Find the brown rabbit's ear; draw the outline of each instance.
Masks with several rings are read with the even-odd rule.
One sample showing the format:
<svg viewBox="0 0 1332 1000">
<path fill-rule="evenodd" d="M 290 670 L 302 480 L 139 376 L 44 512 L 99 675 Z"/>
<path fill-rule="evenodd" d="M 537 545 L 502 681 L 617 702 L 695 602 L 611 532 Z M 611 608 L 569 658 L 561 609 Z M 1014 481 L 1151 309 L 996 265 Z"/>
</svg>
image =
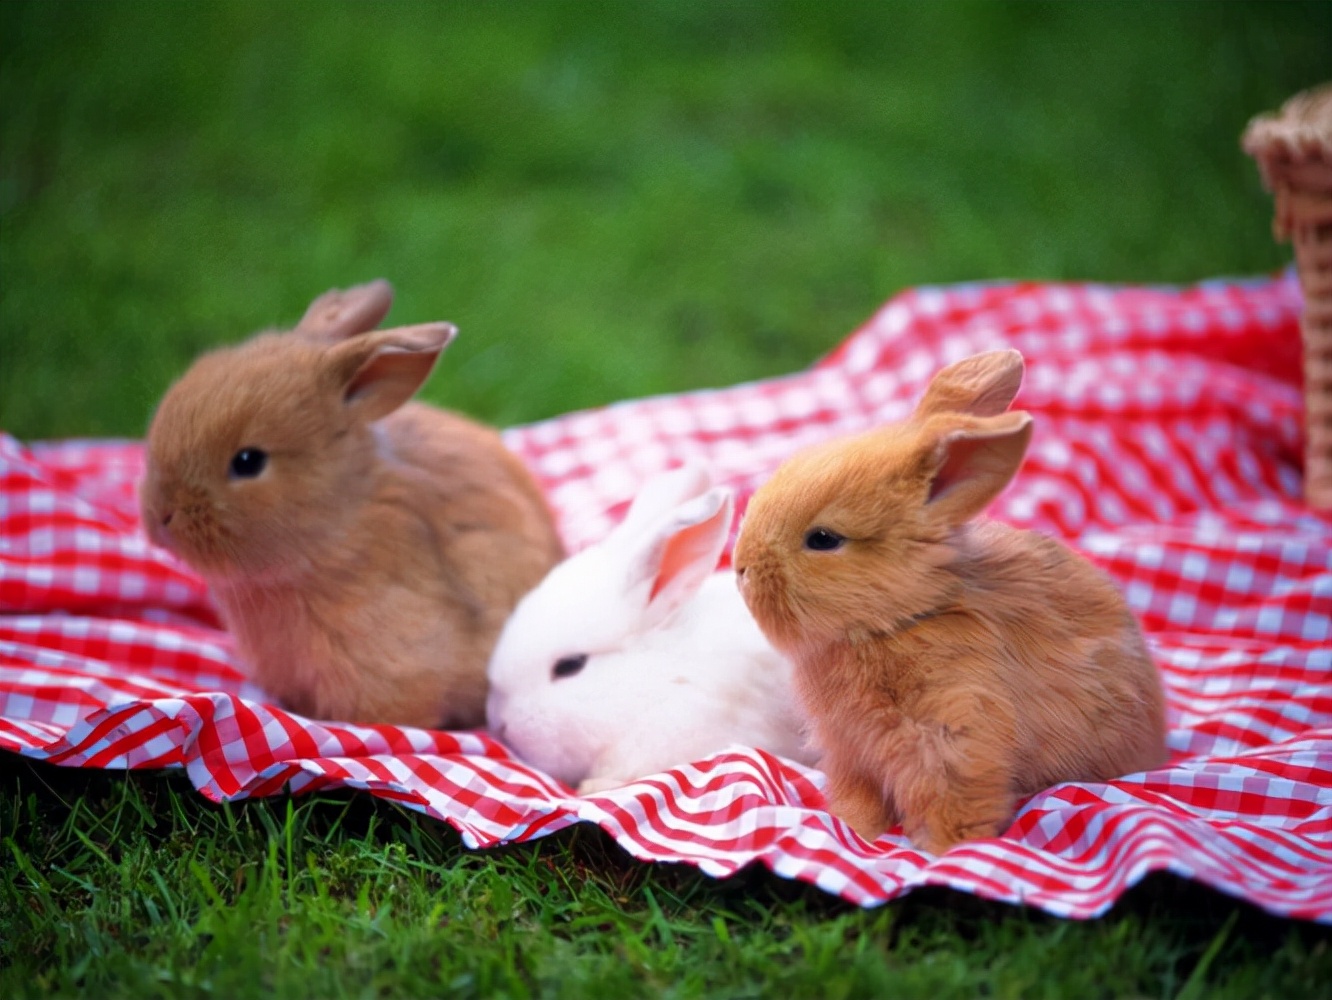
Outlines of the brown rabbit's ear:
<svg viewBox="0 0 1332 1000">
<path fill-rule="evenodd" d="M 950 428 L 947 421 L 940 421 L 940 432 L 927 436 L 925 459 L 934 468 L 925 509 L 927 515 L 938 522 L 950 526 L 960 525 L 984 510 L 1009 483 L 1021 465 L 1032 431 L 1032 417 L 1025 412 L 1013 411 L 989 418 L 968 419 Z"/>
<path fill-rule="evenodd" d="M 426 380 L 441 352 L 456 335 L 456 327 L 442 322 L 384 330 L 342 342 L 328 351 L 332 374 L 347 406 L 355 409 L 359 417 L 368 422 L 387 415 L 408 401 Z"/>
<path fill-rule="evenodd" d="M 1022 354 L 1013 348 L 975 355 L 945 367 L 934 376 L 913 415 L 918 420 L 946 412 L 968 414 L 979 417 L 995 416 L 1004 412 L 1016 397 L 1022 382 L 1024 367 Z"/>
<path fill-rule="evenodd" d="M 381 322 L 391 307 L 393 294 L 391 284 L 383 278 L 345 289 L 333 289 L 321 295 L 312 302 L 295 328 L 297 332 L 331 340 L 339 340 L 372 330 Z"/>
</svg>

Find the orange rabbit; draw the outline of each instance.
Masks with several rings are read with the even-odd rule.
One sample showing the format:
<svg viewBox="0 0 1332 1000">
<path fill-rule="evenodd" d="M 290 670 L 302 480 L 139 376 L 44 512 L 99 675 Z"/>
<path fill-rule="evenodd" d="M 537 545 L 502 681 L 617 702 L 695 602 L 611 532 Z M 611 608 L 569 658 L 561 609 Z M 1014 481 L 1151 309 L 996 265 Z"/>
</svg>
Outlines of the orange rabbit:
<svg viewBox="0 0 1332 1000">
<path fill-rule="evenodd" d="M 455 414 L 409 401 L 456 332 L 447 322 L 374 331 L 392 303 L 389 283 L 379 281 L 316 298 L 294 332 L 265 334 L 202 356 L 165 395 L 149 430 L 147 468 L 140 488 L 143 522 L 151 539 L 178 554 L 205 578 L 258 683 L 290 708 L 315 717 L 424 726 L 476 727 L 484 722 L 487 659 L 508 612 L 563 554 L 551 517 L 537 484 L 495 431 Z"/>
<path fill-rule="evenodd" d="M 1033 428 L 1030 414 L 1005 411 L 1017 393 L 1024 370 L 1020 353 L 1009 350 L 974 356 L 940 371 L 907 421 L 810 449 L 790 458 L 752 498 L 733 558 L 747 604 L 770 641 L 796 662 L 796 681 L 827 776 L 830 808 L 869 841 L 900 820 L 913 843 L 936 854 L 963 840 L 999 835 L 1011 822 L 1017 798 L 1062 781 L 1098 781 L 1159 766 L 1166 760 L 1164 700 L 1161 683 L 1134 616 L 1110 581 L 1086 560 L 1051 538 L 974 518 L 1008 485 L 1022 461 Z"/>
</svg>

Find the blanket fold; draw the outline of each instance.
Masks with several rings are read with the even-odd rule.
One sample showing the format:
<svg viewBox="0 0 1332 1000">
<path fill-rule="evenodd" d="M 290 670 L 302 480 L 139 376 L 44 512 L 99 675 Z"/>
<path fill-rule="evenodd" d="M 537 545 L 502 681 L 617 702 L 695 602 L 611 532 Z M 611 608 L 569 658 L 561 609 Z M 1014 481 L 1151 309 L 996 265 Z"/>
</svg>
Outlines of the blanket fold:
<svg viewBox="0 0 1332 1000">
<path fill-rule="evenodd" d="M 345 786 L 370 791 L 452 824 L 471 847 L 534 839 L 580 821 L 597 823 L 638 859 L 687 862 L 719 878 L 753 862 L 861 905 L 877 905 L 921 885 L 942 885 L 1079 919 L 1100 914 L 1147 872 L 1164 868 L 1283 915 L 1332 923 L 1332 523 L 1301 503 L 1303 445 L 1298 284 L 1290 274 L 1271 279 L 1209 282 L 1184 288 L 1010 283 L 914 289 L 898 296 L 824 360 L 803 374 L 724 389 L 626 402 L 511 430 L 504 437 L 543 482 L 573 550 L 604 535 L 645 477 L 686 459 L 703 463 L 737 492 L 738 507 L 794 448 L 904 416 L 938 367 L 974 352 L 1011 345 L 1025 354 L 1029 375 L 1016 405 L 1033 413 L 1037 430 L 1024 467 L 991 516 L 1063 537 L 1114 576 L 1143 624 L 1170 701 L 1170 765 L 1103 784 L 1061 784 L 1028 799 L 1003 837 L 959 846 L 938 859 L 914 850 L 898 831 L 868 846 L 826 812 L 820 772 L 741 746 L 587 799 L 514 759 L 489 736 L 308 720 L 273 705 L 249 682 L 200 580 L 141 535 L 134 492 L 144 456 L 139 442 L 85 441 L 27 444 L 0 434 L 0 749 L 63 765 L 102 768 L 183 767 L 202 794 L 215 801 Z"/>
</svg>

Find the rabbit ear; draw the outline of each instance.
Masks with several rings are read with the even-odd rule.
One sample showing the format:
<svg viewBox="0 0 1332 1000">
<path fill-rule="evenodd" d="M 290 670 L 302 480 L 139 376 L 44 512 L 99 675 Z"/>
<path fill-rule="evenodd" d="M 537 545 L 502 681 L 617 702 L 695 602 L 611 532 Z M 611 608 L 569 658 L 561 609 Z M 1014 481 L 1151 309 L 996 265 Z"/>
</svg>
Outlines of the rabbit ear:
<svg viewBox="0 0 1332 1000">
<path fill-rule="evenodd" d="M 666 515 L 669 511 L 706 492 L 711 485 L 711 478 L 706 468 L 696 464 L 686 464 L 680 467 L 655 475 L 644 482 L 635 496 L 624 518 L 614 531 L 618 537 L 635 538 L 654 521 Z"/>
<path fill-rule="evenodd" d="M 694 596 L 704 581 L 715 571 L 730 530 L 733 510 L 733 499 L 729 490 L 719 488 L 711 490 L 682 506 L 642 536 L 628 557 L 626 589 L 632 601 L 642 601 L 643 613 L 641 619 L 644 629 L 655 627 Z"/>
<path fill-rule="evenodd" d="M 1024 367 L 1022 355 L 1016 350 L 1010 349 L 979 354 L 947 366 L 934 376 L 913 415 L 917 421 L 941 413 L 960 413 L 980 417 L 995 416 L 1004 412 L 1016 397 L 1022 382 Z"/>
<path fill-rule="evenodd" d="M 321 295 L 312 302 L 294 331 L 331 340 L 341 340 L 373 329 L 380 323 L 388 312 L 392 302 L 392 287 L 386 279 L 377 280 L 345 289 L 333 289 Z"/>
<path fill-rule="evenodd" d="M 967 420 L 951 427 L 945 421 L 939 433 L 928 436 L 924 459 L 933 469 L 925 512 L 936 522 L 950 527 L 960 525 L 981 512 L 1010 482 L 1022 462 L 1032 431 L 1032 418 L 1025 412 L 1013 411 L 992 417 Z"/>
<path fill-rule="evenodd" d="M 447 323 L 432 323 L 386 330 L 342 342 L 328 351 L 332 375 L 346 405 L 356 411 L 359 418 L 367 422 L 386 416 L 408 401 L 425 381 L 442 351 L 456 335 L 456 328 Z"/>
</svg>

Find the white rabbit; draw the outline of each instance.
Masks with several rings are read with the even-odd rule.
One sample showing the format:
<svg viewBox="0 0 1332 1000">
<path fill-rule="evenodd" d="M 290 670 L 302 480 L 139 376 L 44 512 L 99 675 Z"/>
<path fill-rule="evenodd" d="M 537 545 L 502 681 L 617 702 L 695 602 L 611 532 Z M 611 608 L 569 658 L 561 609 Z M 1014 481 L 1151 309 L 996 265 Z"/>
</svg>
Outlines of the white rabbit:
<svg viewBox="0 0 1332 1000">
<path fill-rule="evenodd" d="M 654 477 L 640 491 L 622 522 L 602 541 L 559 563 L 517 606 L 504 627 L 490 662 L 487 716 L 491 732 L 521 758 L 585 794 L 619 785 L 740 743 L 808 762 L 792 688 L 791 664 L 772 649 L 750 616 L 730 572 L 714 572 L 732 523 L 733 501 L 728 489 L 710 489 L 705 471 L 689 466 Z"/>
</svg>

